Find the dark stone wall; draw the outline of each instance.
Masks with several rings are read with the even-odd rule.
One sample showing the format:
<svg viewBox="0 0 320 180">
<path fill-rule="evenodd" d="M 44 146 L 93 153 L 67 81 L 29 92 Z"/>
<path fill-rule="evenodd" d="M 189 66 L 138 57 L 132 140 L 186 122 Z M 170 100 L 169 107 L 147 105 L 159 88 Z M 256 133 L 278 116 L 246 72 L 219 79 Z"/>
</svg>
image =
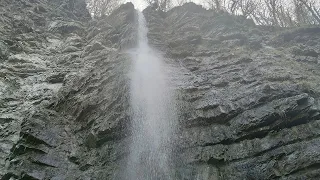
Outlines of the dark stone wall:
<svg viewBox="0 0 320 180">
<path fill-rule="evenodd" d="M 175 148 L 172 159 L 175 163 L 174 174 L 177 179 L 318 179 L 320 158 L 319 121 L 319 66 L 320 32 L 319 27 L 289 28 L 285 29 L 255 26 L 252 21 L 226 14 L 218 14 L 191 3 L 166 12 L 159 12 L 148 7 L 144 12 L 149 28 L 149 43 L 162 54 L 172 73 L 172 84 L 176 91 L 179 120 L 178 130 L 174 138 Z M 4 180 L 10 179 L 114 179 L 115 175 L 121 173 L 128 154 L 128 140 L 130 136 L 129 77 L 131 62 L 129 50 L 136 45 L 137 35 L 137 14 L 131 2 L 123 5 L 106 18 L 92 21 L 83 1 L 61 0 L 40 1 L 34 0 L 2 0 L 0 6 L 0 178 Z"/>
</svg>

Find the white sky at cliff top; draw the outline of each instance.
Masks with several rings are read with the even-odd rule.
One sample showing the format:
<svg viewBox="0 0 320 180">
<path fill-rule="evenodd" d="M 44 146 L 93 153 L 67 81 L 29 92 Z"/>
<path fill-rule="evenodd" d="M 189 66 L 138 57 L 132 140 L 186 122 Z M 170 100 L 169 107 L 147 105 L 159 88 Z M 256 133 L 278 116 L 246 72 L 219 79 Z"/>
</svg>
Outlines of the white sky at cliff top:
<svg viewBox="0 0 320 180">
<path fill-rule="evenodd" d="M 142 10 L 147 7 L 147 2 L 146 4 L 145 0 L 126 0 L 126 2 L 132 2 L 134 5 L 136 9 Z M 203 0 L 193 0 L 193 2 L 198 3 L 199 3 Z"/>
</svg>

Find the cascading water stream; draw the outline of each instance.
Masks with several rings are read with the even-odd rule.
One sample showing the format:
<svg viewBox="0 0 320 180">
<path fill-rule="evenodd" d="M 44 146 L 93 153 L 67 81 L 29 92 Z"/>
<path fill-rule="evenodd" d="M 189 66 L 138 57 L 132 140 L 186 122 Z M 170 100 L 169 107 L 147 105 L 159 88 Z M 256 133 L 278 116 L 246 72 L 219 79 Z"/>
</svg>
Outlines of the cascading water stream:
<svg viewBox="0 0 320 180">
<path fill-rule="evenodd" d="M 134 64 L 132 71 L 131 90 L 132 128 L 133 135 L 130 149 L 130 153 L 127 165 L 126 179 L 135 180 L 165 180 L 172 179 L 170 168 L 170 163 L 169 159 L 172 148 L 170 141 L 174 132 L 175 122 L 175 109 L 173 96 L 167 82 L 168 78 L 165 69 L 163 58 L 148 45 L 147 33 L 148 31 L 143 13 L 139 12 L 138 47 L 133 58 Z"/>
</svg>

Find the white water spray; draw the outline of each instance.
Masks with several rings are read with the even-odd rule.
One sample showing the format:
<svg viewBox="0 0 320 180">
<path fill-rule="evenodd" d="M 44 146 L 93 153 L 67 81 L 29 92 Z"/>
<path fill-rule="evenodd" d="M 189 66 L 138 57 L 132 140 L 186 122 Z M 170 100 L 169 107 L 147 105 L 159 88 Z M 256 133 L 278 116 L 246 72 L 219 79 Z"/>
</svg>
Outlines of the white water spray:
<svg viewBox="0 0 320 180">
<path fill-rule="evenodd" d="M 151 48 L 148 44 L 146 21 L 142 13 L 139 13 L 139 27 L 138 48 L 135 56 L 133 57 L 134 65 L 132 72 L 131 89 L 131 107 L 133 112 L 132 119 L 132 129 L 133 135 L 127 167 L 126 179 L 135 180 L 167 180 L 172 179 L 170 168 L 170 163 L 169 159 L 172 148 L 170 141 L 172 137 L 175 125 L 175 109 L 173 101 L 173 97 L 167 82 L 168 78 L 166 74 L 163 58 Z"/>
</svg>

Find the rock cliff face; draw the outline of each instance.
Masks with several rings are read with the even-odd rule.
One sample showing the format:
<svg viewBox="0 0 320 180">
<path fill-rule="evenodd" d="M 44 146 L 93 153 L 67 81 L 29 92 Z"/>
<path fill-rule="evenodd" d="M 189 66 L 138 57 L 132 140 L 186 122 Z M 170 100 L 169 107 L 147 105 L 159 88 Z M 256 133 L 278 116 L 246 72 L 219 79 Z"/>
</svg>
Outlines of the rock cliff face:
<svg viewBox="0 0 320 180">
<path fill-rule="evenodd" d="M 150 28 L 150 38 L 153 45 L 166 53 L 169 61 L 178 62 L 184 72 L 184 81 L 178 88 L 182 105 L 180 121 L 181 128 L 177 140 L 177 156 L 183 164 L 176 169 L 181 172 L 181 179 L 319 179 L 319 152 L 320 148 L 319 131 L 319 86 L 318 61 L 320 28 L 316 27 L 292 29 L 275 29 L 255 26 L 252 22 L 236 17 L 229 17 L 225 15 L 215 15 L 193 4 L 187 4 L 176 8 L 163 15 L 146 8 L 145 12 Z"/>
<path fill-rule="evenodd" d="M 144 12 L 149 28 L 149 41 L 152 46 L 162 52 L 166 61 L 175 71 L 172 81 L 177 93 L 179 116 L 179 130 L 175 136 L 175 150 L 172 157 L 176 164 L 174 171 L 176 179 L 318 179 L 320 175 L 320 90 L 319 83 L 320 27 L 311 27 L 288 29 L 256 26 L 249 20 L 222 14 L 216 14 L 192 3 L 189 3 L 165 13 L 148 8 Z M 131 64 L 129 50 L 136 45 L 137 23 L 137 14 L 132 3 L 125 4 L 104 19 L 92 21 L 85 7 L 85 0 L 1 0 L 0 5 L 0 147 L 0 176 L 1 180 L 26 179 L 50 179 L 54 180 L 73 179 L 117 179 L 126 160 L 130 134 L 129 75 Z"/>
</svg>

